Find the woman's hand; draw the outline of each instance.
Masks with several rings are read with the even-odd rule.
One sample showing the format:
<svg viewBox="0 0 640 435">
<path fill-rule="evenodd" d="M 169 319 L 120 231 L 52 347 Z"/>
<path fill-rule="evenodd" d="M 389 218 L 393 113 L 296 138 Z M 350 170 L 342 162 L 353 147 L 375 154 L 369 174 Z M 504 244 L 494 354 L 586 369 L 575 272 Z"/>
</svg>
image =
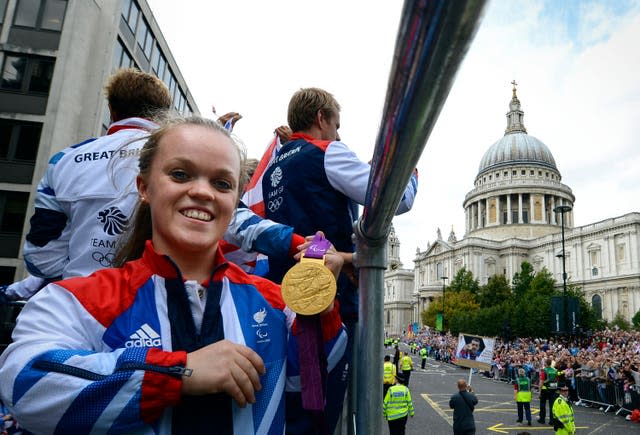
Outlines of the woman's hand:
<svg viewBox="0 0 640 435">
<path fill-rule="evenodd" d="M 192 375 L 183 377 L 182 394 L 189 395 L 202 395 L 223 392 L 229 394 L 242 408 L 248 403 L 255 403 L 255 391 L 261 390 L 259 376 L 265 373 L 264 364 L 260 356 L 249 347 L 231 342 L 227 340 L 223 340 L 187 354 L 186 368 L 193 369 Z"/>
</svg>

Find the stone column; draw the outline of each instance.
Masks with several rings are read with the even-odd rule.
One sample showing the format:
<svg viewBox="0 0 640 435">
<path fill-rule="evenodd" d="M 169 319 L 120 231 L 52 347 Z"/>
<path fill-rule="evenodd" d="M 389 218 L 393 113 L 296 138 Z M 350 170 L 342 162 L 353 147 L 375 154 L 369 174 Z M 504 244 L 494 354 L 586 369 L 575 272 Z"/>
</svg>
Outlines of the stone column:
<svg viewBox="0 0 640 435">
<path fill-rule="evenodd" d="M 546 213 L 546 196 L 543 192 L 542 197 L 542 220 L 544 223 L 550 223 L 548 222 L 547 222 Z"/>
<path fill-rule="evenodd" d="M 534 217 L 534 195 L 530 193 L 529 196 L 529 223 L 533 223 Z"/>
<path fill-rule="evenodd" d="M 556 217 L 556 213 L 553 211 L 555 208 L 556 207 L 555 202 L 555 198 L 557 198 L 553 195 L 552 197 L 551 195 L 551 210 L 552 208 L 551 216 L 551 224 L 556 225 L 557 223 Z"/>
<path fill-rule="evenodd" d="M 511 224 L 512 223 L 512 219 L 511 200 L 511 194 L 507 194 L 507 224 Z"/>
<path fill-rule="evenodd" d="M 519 193 L 518 196 L 518 223 L 523 223 L 523 218 L 522 199 L 522 193 Z"/>
<path fill-rule="evenodd" d="M 496 223 L 497 225 L 501 225 L 502 221 L 501 223 L 500 203 L 500 200 L 501 196 L 499 195 L 495 197 L 496 205 Z"/>
<path fill-rule="evenodd" d="M 476 204 L 477 208 L 477 228 L 481 228 L 482 227 L 481 212 L 481 202 L 479 199 Z"/>
</svg>

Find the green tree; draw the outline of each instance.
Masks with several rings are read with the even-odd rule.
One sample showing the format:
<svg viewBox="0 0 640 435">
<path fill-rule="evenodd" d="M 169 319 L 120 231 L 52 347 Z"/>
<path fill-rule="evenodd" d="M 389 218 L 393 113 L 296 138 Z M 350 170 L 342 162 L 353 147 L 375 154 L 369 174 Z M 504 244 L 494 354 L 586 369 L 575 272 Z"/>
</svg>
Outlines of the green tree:
<svg viewBox="0 0 640 435">
<path fill-rule="evenodd" d="M 631 324 L 623 317 L 621 313 L 617 313 L 611 324 L 612 327 L 618 326 L 617 327 L 623 330 L 628 331 L 631 329 Z"/>
<path fill-rule="evenodd" d="M 479 283 L 477 279 L 474 279 L 472 272 L 467 270 L 465 267 L 462 267 L 456 274 L 451 281 L 448 289 L 458 292 L 461 291 L 467 291 L 475 295 L 478 294 L 479 288 Z"/>
<path fill-rule="evenodd" d="M 514 288 L 515 305 L 510 318 L 510 322 L 513 334 L 517 336 L 548 336 L 551 329 L 551 297 L 556 293 L 555 286 L 555 281 L 549 271 L 545 268 L 534 274 L 530 263 L 522 262 L 521 271 L 515 275 L 513 280 Z"/>
<path fill-rule="evenodd" d="M 495 275 L 490 277 L 487 284 L 481 287 L 477 298 L 480 305 L 483 308 L 498 306 L 513 299 L 513 294 L 505 276 L 503 275 Z"/>
<path fill-rule="evenodd" d="M 633 324 L 636 329 L 640 330 L 640 311 L 639 311 L 633 316 L 632 321 Z"/>
<path fill-rule="evenodd" d="M 472 313 L 479 309 L 479 304 L 477 303 L 474 295 L 468 291 L 463 291 L 456 292 L 450 291 L 445 291 L 444 318 L 444 330 L 449 329 L 450 322 L 453 316 L 457 313 Z M 442 297 L 436 297 L 426 310 L 421 313 L 423 324 L 435 327 L 436 314 L 442 312 Z"/>
<path fill-rule="evenodd" d="M 525 261 L 521 265 L 521 271 L 515 274 L 512 281 L 513 288 L 513 292 L 515 296 L 518 300 L 522 298 L 526 292 L 530 289 L 531 282 L 534 277 L 534 270 L 531 264 Z"/>
</svg>

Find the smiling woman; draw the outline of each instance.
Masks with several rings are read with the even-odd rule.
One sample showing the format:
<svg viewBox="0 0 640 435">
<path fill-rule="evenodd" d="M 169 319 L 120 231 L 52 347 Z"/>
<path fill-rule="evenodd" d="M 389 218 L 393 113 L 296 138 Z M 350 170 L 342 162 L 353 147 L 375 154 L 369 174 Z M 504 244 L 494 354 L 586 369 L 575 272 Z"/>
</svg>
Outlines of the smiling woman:
<svg viewBox="0 0 640 435">
<path fill-rule="evenodd" d="M 295 314 L 285 308 L 279 286 L 261 278 L 245 274 L 240 268 L 226 261 L 219 246 L 242 191 L 244 155 L 219 123 L 195 117 L 169 121 L 151 135 L 140 154 L 137 182 L 140 196 L 130 240 L 119 252 L 121 267 L 101 270 L 88 277 L 61 281 L 46 287 L 26 304 L 14 332 L 14 342 L 0 358 L 0 393 L 21 425 L 32 432 L 107 433 L 211 433 L 213 423 L 217 434 L 284 433 L 285 412 L 284 387 L 288 370 L 299 374 Z M 320 315 L 326 354 L 342 356 L 346 339 L 337 305 Z M 336 277 L 343 261 L 333 247 L 327 253 L 327 265 Z"/>
</svg>

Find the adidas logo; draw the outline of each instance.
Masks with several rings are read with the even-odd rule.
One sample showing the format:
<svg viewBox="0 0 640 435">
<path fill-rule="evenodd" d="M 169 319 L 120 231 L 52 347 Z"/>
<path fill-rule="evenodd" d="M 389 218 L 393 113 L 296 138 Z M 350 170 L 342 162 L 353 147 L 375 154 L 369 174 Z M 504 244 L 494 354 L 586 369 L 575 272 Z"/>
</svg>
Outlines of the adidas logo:
<svg viewBox="0 0 640 435">
<path fill-rule="evenodd" d="M 125 342 L 125 347 L 129 348 L 138 347 L 161 347 L 161 342 L 160 335 L 152 328 L 146 323 L 145 323 L 133 334 L 129 337 L 132 339 Z"/>
</svg>

